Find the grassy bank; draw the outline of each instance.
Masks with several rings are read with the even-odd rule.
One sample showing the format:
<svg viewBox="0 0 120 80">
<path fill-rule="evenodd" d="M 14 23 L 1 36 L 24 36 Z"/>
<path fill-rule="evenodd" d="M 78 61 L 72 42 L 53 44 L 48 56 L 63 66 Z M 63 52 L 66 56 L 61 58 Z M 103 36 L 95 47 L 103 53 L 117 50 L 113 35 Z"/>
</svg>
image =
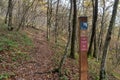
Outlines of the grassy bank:
<svg viewBox="0 0 120 80">
<path fill-rule="evenodd" d="M 30 60 L 29 52 L 30 50 L 33 46 L 32 40 L 23 32 L 21 30 L 20 32 L 16 31 L 8 31 L 7 29 L 7 25 L 5 24 L 0 23 L 0 80 L 11 78 L 13 76 L 17 74 L 15 73 L 14 72 L 15 68 L 22 64 L 25 60 L 26 61 Z"/>
</svg>

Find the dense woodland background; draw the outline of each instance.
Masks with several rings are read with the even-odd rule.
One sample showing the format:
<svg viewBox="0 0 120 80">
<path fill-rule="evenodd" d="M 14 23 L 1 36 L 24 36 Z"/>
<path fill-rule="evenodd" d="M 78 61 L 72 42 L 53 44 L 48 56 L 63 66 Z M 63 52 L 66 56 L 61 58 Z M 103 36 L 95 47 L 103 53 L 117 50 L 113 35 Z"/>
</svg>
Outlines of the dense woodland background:
<svg viewBox="0 0 120 80">
<path fill-rule="evenodd" d="M 120 80 L 120 4 L 119 0 L 0 0 L 0 80 L 79 80 L 79 64 L 78 59 L 79 61 L 78 28 L 79 23 L 78 21 L 78 17 L 83 16 L 88 16 L 88 41 L 89 39 L 88 48 L 88 80 Z"/>
</svg>

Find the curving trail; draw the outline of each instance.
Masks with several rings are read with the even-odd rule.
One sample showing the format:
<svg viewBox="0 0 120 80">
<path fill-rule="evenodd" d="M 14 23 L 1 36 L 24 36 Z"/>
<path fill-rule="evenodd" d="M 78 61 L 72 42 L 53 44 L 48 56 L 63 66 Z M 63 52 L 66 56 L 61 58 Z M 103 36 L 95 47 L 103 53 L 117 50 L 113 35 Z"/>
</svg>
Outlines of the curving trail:
<svg viewBox="0 0 120 80">
<path fill-rule="evenodd" d="M 45 33 L 44 31 L 34 32 L 35 33 L 28 31 L 26 31 L 30 38 L 31 37 L 33 40 L 34 44 L 34 48 L 31 52 L 30 50 L 31 61 L 23 63 L 23 64 L 16 69 L 16 72 L 17 76 L 15 76 L 15 80 L 58 80 L 57 77 L 58 79 L 58 75 L 56 74 L 48 73 L 50 74 L 45 73 L 47 74 L 35 74 L 35 72 L 45 72 L 53 69 L 53 65 L 52 65 L 54 61 L 52 60 L 52 56 L 54 53 L 50 46 L 46 40 L 45 37 Z"/>
<path fill-rule="evenodd" d="M 26 62 L 22 62 L 24 63 L 18 67 L 17 67 L 15 72 L 17 75 L 11 80 L 59 80 L 59 78 L 58 73 L 45 73 L 44 72 L 50 71 L 54 69 L 55 69 L 56 65 L 55 66 L 56 59 L 52 58 L 55 57 L 60 60 L 62 55 L 58 56 L 55 56 L 55 53 L 53 48 L 50 46 L 53 44 L 46 41 L 46 36 L 44 35 L 46 35 L 45 31 L 39 30 L 41 31 L 37 31 L 27 30 L 26 32 L 31 39 L 33 39 L 34 45 L 34 46 L 33 50 L 30 51 L 30 55 L 31 57 L 30 61 Z M 69 58 L 68 57 L 65 61 L 64 66 L 63 64 L 63 69 L 64 75 L 68 78 L 66 79 L 60 79 L 63 80 L 79 80 L 79 68 L 78 70 L 79 66 L 79 65 L 77 61 Z M 44 73 L 44 74 L 35 74 L 36 72 Z M 93 80 L 91 76 L 90 75 L 89 80 Z"/>
</svg>

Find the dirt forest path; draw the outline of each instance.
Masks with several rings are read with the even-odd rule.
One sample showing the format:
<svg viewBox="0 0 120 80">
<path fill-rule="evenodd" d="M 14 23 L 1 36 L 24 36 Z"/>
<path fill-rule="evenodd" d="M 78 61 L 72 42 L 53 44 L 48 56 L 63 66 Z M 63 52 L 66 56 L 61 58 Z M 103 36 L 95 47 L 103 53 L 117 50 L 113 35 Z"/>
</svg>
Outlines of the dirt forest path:
<svg viewBox="0 0 120 80">
<path fill-rule="evenodd" d="M 25 63 L 19 67 L 18 67 L 16 71 L 17 75 L 15 78 L 15 80 L 59 80 L 56 78 L 58 78 L 57 74 L 34 74 L 37 72 L 45 72 L 53 69 L 53 63 L 54 61 L 52 60 L 52 56 L 54 53 L 53 51 L 46 40 L 45 33 L 45 32 L 41 30 L 42 31 L 37 32 L 39 31 L 32 33 L 34 32 L 30 31 L 32 32 L 28 31 L 27 32 L 30 38 L 31 37 L 33 39 L 34 45 L 34 49 L 31 51 L 30 52 L 31 60 L 30 61 Z"/>
</svg>

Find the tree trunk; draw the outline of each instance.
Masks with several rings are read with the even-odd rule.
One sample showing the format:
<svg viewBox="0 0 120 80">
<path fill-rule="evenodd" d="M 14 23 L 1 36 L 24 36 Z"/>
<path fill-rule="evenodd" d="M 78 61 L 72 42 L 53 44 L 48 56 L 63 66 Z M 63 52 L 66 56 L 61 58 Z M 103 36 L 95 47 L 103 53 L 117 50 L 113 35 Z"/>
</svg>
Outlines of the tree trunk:
<svg viewBox="0 0 120 80">
<path fill-rule="evenodd" d="M 97 58 L 97 46 L 96 42 L 97 44 L 96 39 L 96 32 L 95 30 L 94 42 L 94 48 L 93 57 L 96 58 Z"/>
<path fill-rule="evenodd" d="M 119 41 L 120 35 L 120 27 L 119 29 L 118 36 L 117 40 Z"/>
<path fill-rule="evenodd" d="M 97 56 L 97 60 L 99 60 L 101 51 L 102 51 L 103 45 L 103 37 L 102 39 L 103 35 L 103 33 L 104 29 L 103 31 L 105 20 L 104 21 L 105 13 L 105 0 L 103 0 L 103 11 L 101 23 L 101 27 L 100 32 L 98 38 L 98 43 L 97 41 L 98 45 L 98 49 L 97 53 L 98 51 Z"/>
<path fill-rule="evenodd" d="M 73 0 L 73 10 L 74 8 L 73 14 L 73 18 L 72 31 L 71 44 L 71 50 L 70 57 L 74 59 L 75 57 L 75 45 L 76 33 L 76 23 L 77 13 L 76 0 Z"/>
<path fill-rule="evenodd" d="M 49 0 L 47 0 L 47 41 L 49 41 L 49 36 L 50 38 L 49 33 L 49 2 L 50 4 Z"/>
<path fill-rule="evenodd" d="M 108 30 L 107 34 L 104 45 L 103 50 L 104 48 L 101 62 L 100 75 L 100 79 L 98 80 L 105 80 L 106 76 L 105 65 L 107 54 L 108 47 L 110 42 L 113 28 L 115 21 L 117 12 L 117 8 L 118 6 L 119 0 L 115 0 L 113 8 L 112 16 L 110 21 Z"/>
<path fill-rule="evenodd" d="M 60 0 L 57 0 L 56 13 L 56 17 L 55 15 L 56 20 L 55 21 L 55 43 L 57 43 L 58 31 L 58 16 L 59 4 Z"/>
<path fill-rule="evenodd" d="M 64 52 L 64 54 L 61 59 L 60 64 L 58 68 L 59 73 L 61 76 L 61 69 L 67 55 L 70 42 L 71 38 L 70 40 L 71 36 L 71 21 L 72 9 L 72 0 L 70 0 L 70 10 L 69 17 L 68 22 L 69 20 L 68 25 L 68 38 L 66 39 L 68 39 Z"/>
<path fill-rule="evenodd" d="M 48 0 L 47 15 L 47 41 L 51 40 L 50 39 L 50 30 L 51 24 L 52 12 L 52 0 Z"/>
<path fill-rule="evenodd" d="M 7 24 L 8 20 L 8 10 L 5 17 L 5 24 Z"/>
<path fill-rule="evenodd" d="M 92 0 L 93 6 L 93 15 L 92 28 L 92 33 L 90 41 L 90 43 L 88 51 L 88 55 L 91 55 L 92 53 L 92 45 L 94 40 L 96 40 L 94 41 L 97 42 L 96 41 L 97 40 L 93 38 L 95 38 L 96 33 L 95 35 L 96 31 L 96 26 L 98 13 L 98 0 L 95 0 L 95 7 L 94 5 L 94 1 Z M 96 53 L 96 51 L 94 51 L 94 56 Z M 95 44 L 94 46 L 96 47 L 96 46 L 96 42 Z"/>
<path fill-rule="evenodd" d="M 12 23 L 12 11 L 13 9 L 12 0 L 9 0 L 8 3 L 8 13 L 9 17 L 8 22 L 8 30 L 11 31 L 13 30 Z"/>
</svg>

